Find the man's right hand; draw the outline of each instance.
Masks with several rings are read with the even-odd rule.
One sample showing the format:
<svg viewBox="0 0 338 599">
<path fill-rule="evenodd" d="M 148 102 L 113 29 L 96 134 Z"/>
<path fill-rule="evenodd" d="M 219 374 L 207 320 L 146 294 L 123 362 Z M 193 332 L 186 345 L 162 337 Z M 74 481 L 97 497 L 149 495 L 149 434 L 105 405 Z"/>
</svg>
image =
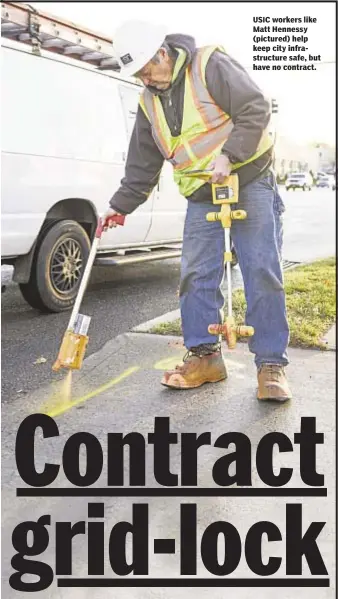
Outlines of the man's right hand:
<svg viewBox="0 0 338 599">
<path fill-rule="evenodd" d="M 102 229 L 106 232 L 108 228 L 114 228 L 118 226 L 117 223 L 112 220 L 109 221 L 110 220 L 108 219 L 121 214 L 117 212 L 114 209 L 110 208 L 109 208 L 103 216 L 103 221 L 104 225 L 108 221 L 108 224 Z"/>
</svg>

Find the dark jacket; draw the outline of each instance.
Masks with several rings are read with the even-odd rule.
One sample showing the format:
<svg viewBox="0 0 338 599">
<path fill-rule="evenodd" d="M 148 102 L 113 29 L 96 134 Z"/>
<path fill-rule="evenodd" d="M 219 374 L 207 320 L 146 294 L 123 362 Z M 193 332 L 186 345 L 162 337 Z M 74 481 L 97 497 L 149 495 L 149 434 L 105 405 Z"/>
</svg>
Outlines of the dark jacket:
<svg viewBox="0 0 338 599">
<path fill-rule="evenodd" d="M 243 162 L 255 153 L 263 131 L 270 121 L 270 106 L 260 90 L 241 65 L 228 55 L 216 51 L 210 56 L 206 69 L 206 83 L 209 92 L 219 107 L 232 117 L 234 127 L 222 150 L 232 161 Z M 152 136 L 150 123 L 139 105 L 127 157 L 125 175 L 121 182 L 121 186 L 110 201 L 110 206 L 118 212 L 125 214 L 131 213 L 146 200 L 153 188 L 157 185 L 164 160 Z M 161 92 L 148 86 L 149 91 L 160 96 L 168 125 L 173 136 L 180 136 L 183 116 L 185 71 L 196 50 L 195 40 L 189 36 L 176 34 L 166 36 L 166 41 L 172 50 L 174 58 L 178 56 L 174 48 L 182 48 L 187 54 L 185 62 L 177 77 L 169 89 Z M 254 162 L 237 169 L 241 187 L 261 176 L 270 167 L 272 160 L 272 149 Z M 201 202 L 211 201 L 210 184 L 205 184 L 190 196 L 189 200 Z"/>
</svg>

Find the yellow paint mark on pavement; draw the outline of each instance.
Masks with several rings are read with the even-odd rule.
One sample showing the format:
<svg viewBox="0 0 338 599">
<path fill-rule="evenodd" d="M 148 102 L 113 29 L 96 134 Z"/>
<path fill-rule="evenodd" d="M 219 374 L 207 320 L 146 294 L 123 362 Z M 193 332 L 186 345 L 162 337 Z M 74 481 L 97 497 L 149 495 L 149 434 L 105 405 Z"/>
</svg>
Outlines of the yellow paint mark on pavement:
<svg viewBox="0 0 338 599">
<path fill-rule="evenodd" d="M 54 406 L 49 411 L 45 411 L 46 414 L 51 417 L 56 417 L 76 406 L 100 394 L 101 394 L 122 381 L 132 374 L 140 369 L 140 367 L 131 367 L 122 373 L 122 374 L 103 385 L 95 389 L 89 393 L 73 401 L 65 403 L 61 400 L 58 405 Z"/>
<path fill-rule="evenodd" d="M 169 370 L 175 368 L 175 367 L 178 363 L 182 363 L 182 355 L 178 356 L 172 356 L 159 361 L 158 362 L 154 364 L 153 368 L 157 370 Z"/>
</svg>

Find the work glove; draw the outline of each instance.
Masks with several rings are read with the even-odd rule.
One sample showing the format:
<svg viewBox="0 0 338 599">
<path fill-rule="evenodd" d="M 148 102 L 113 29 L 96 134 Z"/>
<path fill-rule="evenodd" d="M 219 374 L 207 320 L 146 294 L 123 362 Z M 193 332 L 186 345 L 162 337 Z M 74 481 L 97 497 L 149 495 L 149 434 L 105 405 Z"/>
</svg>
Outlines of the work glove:
<svg viewBox="0 0 338 599">
<path fill-rule="evenodd" d="M 222 153 L 211 163 L 210 167 L 213 171 L 211 182 L 220 184 L 224 183 L 225 179 L 231 174 L 231 164 L 228 157 Z"/>
</svg>

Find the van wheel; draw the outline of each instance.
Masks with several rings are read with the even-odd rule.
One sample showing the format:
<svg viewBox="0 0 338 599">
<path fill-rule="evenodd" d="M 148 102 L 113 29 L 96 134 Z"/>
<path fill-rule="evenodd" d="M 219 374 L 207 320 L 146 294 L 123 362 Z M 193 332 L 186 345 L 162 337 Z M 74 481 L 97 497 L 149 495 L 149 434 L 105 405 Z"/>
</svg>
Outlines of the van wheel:
<svg viewBox="0 0 338 599">
<path fill-rule="evenodd" d="M 73 220 L 64 220 L 56 223 L 41 236 L 36 249 L 33 261 L 31 274 L 28 283 L 19 285 L 23 297 L 33 308 L 43 312 L 61 312 L 71 308 L 75 300 L 79 285 L 90 250 L 90 241 L 83 227 Z"/>
</svg>

